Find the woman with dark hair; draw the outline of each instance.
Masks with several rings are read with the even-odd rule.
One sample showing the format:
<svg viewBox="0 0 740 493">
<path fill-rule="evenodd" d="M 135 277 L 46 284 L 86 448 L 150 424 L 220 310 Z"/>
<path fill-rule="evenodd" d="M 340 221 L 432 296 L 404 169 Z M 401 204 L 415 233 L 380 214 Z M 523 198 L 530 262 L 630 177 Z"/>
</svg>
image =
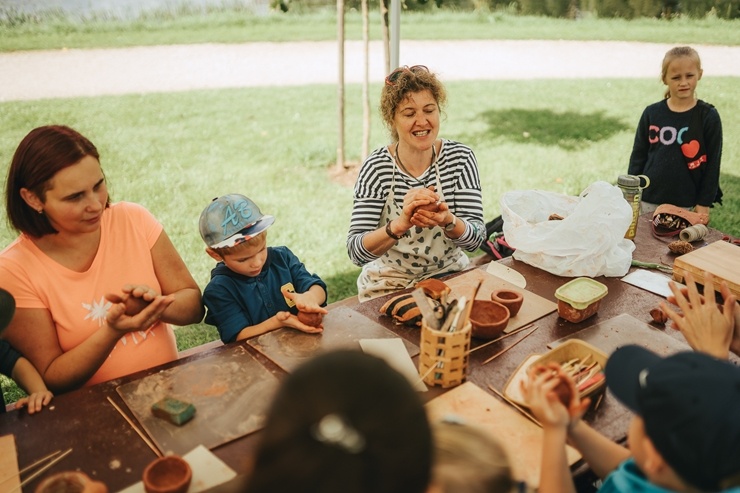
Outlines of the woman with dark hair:
<svg viewBox="0 0 740 493">
<path fill-rule="evenodd" d="M 485 234 L 480 183 L 476 159 L 472 150 L 459 142 L 438 138 L 441 110 L 446 102 L 446 91 L 438 78 L 425 67 L 419 65 L 395 69 L 386 79 L 382 90 L 380 107 L 383 119 L 391 134 L 392 143 L 375 150 L 363 163 L 354 190 L 354 202 L 347 240 L 349 258 L 363 269 L 357 281 L 359 301 L 363 301 L 412 286 L 418 281 L 465 269 L 470 263 L 464 251 L 475 251 L 484 240 Z"/>
<path fill-rule="evenodd" d="M 383 360 L 359 351 L 339 350 L 317 356 L 286 377 L 271 405 L 255 456 L 253 470 L 245 491 L 249 493 L 299 492 L 306 493 L 424 493 L 429 485 L 433 450 L 431 431 L 421 399 L 408 381 Z"/>
<path fill-rule="evenodd" d="M 16 299 L 16 314 L 3 336 L 38 369 L 48 387 L 56 393 L 112 379 L 176 359 L 177 351 L 173 329 L 169 324 L 186 325 L 200 321 L 204 315 L 200 290 L 159 222 L 144 207 L 128 202 L 111 203 L 97 149 L 89 140 L 71 128 L 63 126 L 44 126 L 32 130 L 18 146 L 10 166 L 6 187 L 6 208 L 9 222 L 21 235 L 0 253 L 0 276 L 4 286 Z"/>
</svg>

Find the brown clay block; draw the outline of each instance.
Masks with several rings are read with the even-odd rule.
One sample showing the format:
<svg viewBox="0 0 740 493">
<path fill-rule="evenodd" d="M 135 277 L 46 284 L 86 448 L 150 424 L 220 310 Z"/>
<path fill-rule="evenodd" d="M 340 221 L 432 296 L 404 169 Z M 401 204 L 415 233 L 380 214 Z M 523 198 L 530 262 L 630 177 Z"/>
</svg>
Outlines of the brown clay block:
<svg viewBox="0 0 740 493">
<path fill-rule="evenodd" d="M 190 420 L 194 415 L 196 410 L 193 404 L 170 397 L 166 397 L 153 404 L 151 408 L 154 415 L 160 418 L 179 426 Z"/>
</svg>

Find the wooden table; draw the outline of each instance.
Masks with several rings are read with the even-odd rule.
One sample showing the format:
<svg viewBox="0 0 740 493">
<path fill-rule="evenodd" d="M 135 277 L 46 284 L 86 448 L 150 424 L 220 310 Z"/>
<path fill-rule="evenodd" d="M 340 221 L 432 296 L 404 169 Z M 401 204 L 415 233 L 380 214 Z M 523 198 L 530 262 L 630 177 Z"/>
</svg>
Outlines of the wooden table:
<svg viewBox="0 0 740 493">
<path fill-rule="evenodd" d="M 56 396 L 50 408 L 30 417 L 25 411 L 0 414 L 0 435 L 13 434 L 16 440 L 19 466 L 21 468 L 54 451 L 73 448 L 73 452 L 39 478 L 29 483 L 23 491 L 33 491 L 40 479 L 54 472 L 78 469 L 107 484 L 111 492 L 118 491 L 140 480 L 142 471 L 156 456 L 107 400 L 111 398 L 127 413 L 127 408 L 116 392 L 116 387 L 158 371 L 226 350 L 236 344 L 241 344 L 272 373 L 282 379 L 286 373 L 243 341 L 209 349 L 168 364 L 108 382 Z M 579 324 L 573 324 L 560 319 L 555 312 L 537 321 L 539 329 L 525 340 L 490 364 L 481 367 L 482 361 L 516 341 L 518 335 L 471 353 L 469 380 L 486 390 L 489 384 L 501 390 L 510 376 L 526 355 L 545 351 L 548 343 L 605 320 L 626 312 L 645 322 L 650 321 L 649 310 L 657 305 L 663 298 L 613 278 L 599 278 L 609 289 L 608 302 L 603 302 L 597 315 Z M 630 417 L 628 412 L 612 398 L 607 398 L 596 411 L 590 411 L 585 418 L 590 424 L 615 441 L 624 439 Z M 667 241 L 655 238 L 650 232 L 649 215 L 640 217 L 634 259 L 672 265 L 673 257 L 666 248 Z M 508 257 L 501 262 L 525 275 L 528 290 L 554 302 L 554 291 L 569 279 L 555 276 Z M 217 447 L 212 452 L 238 473 L 246 472 L 248 458 L 256 446 L 257 434 L 252 434 Z M 359 304 L 353 299 L 335 303 L 329 307 L 349 306 L 415 344 L 419 344 L 419 329 L 392 325 L 389 318 L 379 316 L 379 309 L 386 297 Z M 721 240 L 722 233 L 712 229 L 706 241 Z M 435 388 L 426 393 L 426 399 L 442 394 L 443 389 Z M 682 336 L 670 327 L 664 332 L 683 342 Z M 579 475 L 586 471 L 585 465 L 575 471 Z M 474 341 L 473 348 L 486 341 Z"/>
</svg>

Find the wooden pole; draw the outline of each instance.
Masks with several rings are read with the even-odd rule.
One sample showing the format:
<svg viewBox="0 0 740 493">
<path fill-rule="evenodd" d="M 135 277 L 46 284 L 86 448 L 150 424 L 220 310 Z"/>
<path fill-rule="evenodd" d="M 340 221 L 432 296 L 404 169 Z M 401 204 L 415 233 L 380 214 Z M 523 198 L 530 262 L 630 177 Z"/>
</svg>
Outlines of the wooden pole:
<svg viewBox="0 0 740 493">
<path fill-rule="evenodd" d="M 344 11 L 344 0 L 337 0 L 337 21 L 338 55 L 338 127 L 337 167 L 339 171 L 345 168 L 344 157 L 344 145 L 345 141 L 344 128 L 345 124 L 344 65 L 344 51 L 345 31 L 344 22 L 345 18 Z"/>
<path fill-rule="evenodd" d="M 369 155 L 370 135 L 370 124 L 371 120 L 370 115 L 369 88 L 369 15 L 368 0 L 362 0 L 361 4 L 362 8 L 363 25 L 364 71 L 362 91 L 363 107 L 363 136 L 360 161 L 364 160 Z"/>
</svg>

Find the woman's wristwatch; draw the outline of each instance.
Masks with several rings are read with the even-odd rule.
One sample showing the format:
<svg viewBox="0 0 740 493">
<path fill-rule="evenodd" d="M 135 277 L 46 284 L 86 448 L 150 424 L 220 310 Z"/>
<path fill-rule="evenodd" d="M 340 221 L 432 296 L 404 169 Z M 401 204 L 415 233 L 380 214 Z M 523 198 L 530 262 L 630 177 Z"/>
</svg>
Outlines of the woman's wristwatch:
<svg viewBox="0 0 740 493">
<path fill-rule="evenodd" d="M 445 232 L 449 232 L 453 231 L 456 225 L 457 221 L 457 220 L 456 216 L 452 215 L 453 219 L 448 223 L 443 226 L 443 228 Z"/>
</svg>

